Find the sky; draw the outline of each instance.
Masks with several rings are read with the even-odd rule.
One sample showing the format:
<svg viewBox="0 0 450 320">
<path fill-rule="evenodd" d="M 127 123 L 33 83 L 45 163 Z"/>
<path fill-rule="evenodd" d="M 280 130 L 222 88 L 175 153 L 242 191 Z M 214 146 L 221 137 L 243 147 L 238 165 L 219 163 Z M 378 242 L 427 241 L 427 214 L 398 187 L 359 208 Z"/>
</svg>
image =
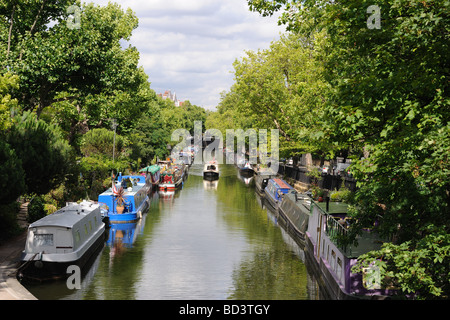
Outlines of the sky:
<svg viewBox="0 0 450 320">
<path fill-rule="evenodd" d="M 212 110 L 220 103 L 220 92 L 228 91 L 234 82 L 233 68 L 232 63 L 245 55 L 246 50 L 268 49 L 272 41 L 276 41 L 285 30 L 284 26 L 278 26 L 276 17 L 261 17 L 258 13 L 249 11 L 246 0 L 111 0 L 121 5 L 124 10 L 131 8 L 139 19 L 139 26 L 134 31 L 130 43 L 140 51 L 140 64 L 148 75 L 151 87 L 157 94 L 169 90 L 176 93 L 178 100 L 184 101 L 189 100 L 192 104 Z M 109 0 L 85 0 L 100 5 L 106 5 Z"/>
</svg>

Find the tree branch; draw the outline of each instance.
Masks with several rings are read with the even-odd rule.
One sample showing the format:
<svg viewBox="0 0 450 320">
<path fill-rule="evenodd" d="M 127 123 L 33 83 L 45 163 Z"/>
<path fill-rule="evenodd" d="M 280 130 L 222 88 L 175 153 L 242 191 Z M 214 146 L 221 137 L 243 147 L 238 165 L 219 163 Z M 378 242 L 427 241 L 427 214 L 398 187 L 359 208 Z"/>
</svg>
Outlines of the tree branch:
<svg viewBox="0 0 450 320">
<path fill-rule="evenodd" d="M 42 11 L 44 7 L 47 0 L 43 0 L 42 4 L 37 14 L 33 24 L 30 30 L 30 34 L 32 34 L 39 18 Z"/>
<path fill-rule="evenodd" d="M 8 40 L 7 55 L 7 59 L 9 56 L 11 44 L 12 33 L 13 25 L 14 14 L 15 14 L 16 3 L 14 3 L 11 16 L 10 28 L 9 29 Z"/>
</svg>

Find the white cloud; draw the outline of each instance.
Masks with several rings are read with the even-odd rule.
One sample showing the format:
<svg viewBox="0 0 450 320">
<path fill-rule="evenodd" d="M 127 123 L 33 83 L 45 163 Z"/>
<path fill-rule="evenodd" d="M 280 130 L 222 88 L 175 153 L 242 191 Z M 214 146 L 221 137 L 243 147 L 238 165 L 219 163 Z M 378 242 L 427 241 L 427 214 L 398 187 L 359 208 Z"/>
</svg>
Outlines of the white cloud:
<svg viewBox="0 0 450 320">
<path fill-rule="evenodd" d="M 168 90 L 176 91 L 179 100 L 190 100 L 192 104 L 198 105 L 210 109 L 216 107 L 220 100 L 220 92 L 228 90 L 233 83 L 233 77 L 231 73 L 234 60 L 242 56 L 245 50 L 254 50 L 268 48 L 271 41 L 279 39 L 279 33 L 284 31 L 283 27 L 277 26 L 277 17 L 263 18 L 257 13 L 249 12 L 246 0 L 197 0 L 193 1 L 179 0 L 115 0 L 124 9 L 131 8 L 136 14 L 139 19 L 139 26 L 133 33 L 130 43 L 137 48 L 141 54 L 140 62 L 149 76 L 152 88 L 158 93 Z M 102 5 L 108 4 L 108 0 L 91 0 L 91 2 Z"/>
</svg>

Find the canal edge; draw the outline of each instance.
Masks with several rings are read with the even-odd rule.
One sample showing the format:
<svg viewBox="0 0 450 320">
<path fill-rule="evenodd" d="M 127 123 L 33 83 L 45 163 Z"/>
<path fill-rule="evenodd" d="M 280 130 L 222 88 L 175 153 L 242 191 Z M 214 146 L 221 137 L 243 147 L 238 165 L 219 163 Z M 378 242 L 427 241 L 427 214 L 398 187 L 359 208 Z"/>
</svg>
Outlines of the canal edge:
<svg viewBox="0 0 450 320">
<path fill-rule="evenodd" d="M 39 300 L 33 295 L 17 280 L 16 275 L 17 266 L 21 252 L 23 248 L 26 236 L 26 232 L 20 236 L 0 246 L 0 300 Z"/>
</svg>

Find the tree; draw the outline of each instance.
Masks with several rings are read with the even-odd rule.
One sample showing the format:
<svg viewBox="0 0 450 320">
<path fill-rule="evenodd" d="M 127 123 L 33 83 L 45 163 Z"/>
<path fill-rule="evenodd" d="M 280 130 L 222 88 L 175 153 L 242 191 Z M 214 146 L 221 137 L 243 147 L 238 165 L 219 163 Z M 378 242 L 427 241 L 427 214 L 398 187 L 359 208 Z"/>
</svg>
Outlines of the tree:
<svg viewBox="0 0 450 320">
<path fill-rule="evenodd" d="M 236 83 L 235 89 L 242 101 L 239 105 L 242 113 L 246 112 L 254 115 L 258 126 L 262 128 L 273 128 L 278 129 L 282 138 L 280 152 L 285 154 L 315 152 L 325 154 L 332 150 L 331 146 L 326 144 L 332 132 L 326 131 L 328 127 L 323 125 L 324 107 L 327 97 L 327 87 L 322 74 L 322 62 L 318 59 L 314 44 L 313 39 L 293 34 L 282 35 L 280 40 L 272 43 L 270 49 L 253 52 L 249 51 L 243 59 L 234 63 Z M 316 33 L 315 38 L 319 39 L 323 36 Z"/>
<path fill-rule="evenodd" d="M 61 131 L 57 126 L 49 124 L 42 120 L 37 119 L 36 115 L 30 112 L 26 112 L 21 116 L 16 116 L 14 120 L 15 122 L 7 134 L 6 139 L 7 142 L 15 152 L 22 165 L 22 168 L 25 173 L 25 182 L 28 193 L 45 194 L 64 181 L 67 175 L 70 171 L 69 169 L 75 162 L 74 156 L 72 149 L 62 135 Z"/>
<path fill-rule="evenodd" d="M 374 230 L 393 240 L 395 245 L 406 244 L 401 251 L 412 256 L 421 248 L 432 244 L 431 232 L 438 227 L 446 235 L 449 230 L 450 177 L 448 168 L 450 116 L 448 92 L 448 57 L 449 45 L 447 27 L 449 23 L 449 2 L 392 0 L 376 1 L 305 1 L 300 4 L 296 1 L 256 1 L 248 1 L 251 9 L 267 15 L 283 8 L 281 20 L 291 31 L 305 35 L 321 30 L 326 33 L 325 41 L 319 46 L 325 61 L 324 77 L 332 88 L 326 107 L 328 118 L 327 124 L 336 133 L 334 142 L 358 150 L 366 150 L 369 156 L 360 161 L 361 153 L 355 152 L 351 171 L 358 181 L 359 189 L 356 193 L 353 214 L 358 222 L 352 226 L 351 233 L 354 237 L 362 228 L 377 226 Z M 377 5 L 381 12 L 381 28 L 368 28 L 370 16 L 367 12 L 369 5 Z M 419 284 L 410 284 L 399 276 L 395 279 L 402 287 L 408 287 L 409 292 L 423 290 Z M 431 291 L 437 297 L 448 297 L 448 287 Z M 391 276 L 396 262 L 391 260 L 383 275 Z M 446 260 L 448 251 L 438 250 L 440 260 Z M 425 260 L 419 260 L 419 265 L 424 266 Z M 440 248 L 445 243 L 435 243 Z M 432 266 L 427 272 L 435 272 Z"/>
<path fill-rule="evenodd" d="M 13 109 L 18 107 L 17 99 L 13 99 L 11 95 L 13 91 L 18 89 L 18 77 L 11 74 L 12 73 L 7 73 L 0 76 L 0 131 L 4 132 L 10 128 L 12 124 L 11 119 L 11 112 Z"/>
<path fill-rule="evenodd" d="M 0 186 L 3 191 L 0 195 L 0 205 L 4 205 L 9 204 L 16 200 L 26 189 L 25 184 L 25 173 L 22 167 L 21 161 L 18 157 L 13 149 L 6 143 L 0 139 L 0 173 L 2 178 L 0 181 Z"/>
<path fill-rule="evenodd" d="M 132 143 L 132 153 L 131 157 L 137 162 L 139 158 L 143 164 L 150 164 L 155 157 L 162 159 L 164 159 L 169 153 L 167 146 L 170 142 L 170 136 L 171 132 L 166 127 L 165 120 L 162 115 L 163 113 L 161 109 L 161 100 L 152 103 L 150 108 L 139 118 L 133 131 L 132 132 L 133 136 Z"/>
<path fill-rule="evenodd" d="M 77 5 L 81 7 L 80 28 L 70 28 L 67 23 L 67 7 L 76 1 L 59 1 L 55 5 L 45 1 L 39 1 L 41 10 L 32 33 L 26 32 L 24 36 L 21 30 L 26 28 L 27 14 L 23 9 L 26 1 L 18 1 L 14 14 L 12 34 L 13 41 L 8 60 L 8 67 L 20 77 L 21 89 L 17 97 L 25 110 L 34 110 L 39 117 L 43 116 L 48 119 L 56 117 L 67 132 L 68 138 L 73 143 L 78 133 L 82 134 L 88 131 L 90 127 L 102 126 L 109 118 L 115 118 L 126 125 L 146 108 L 145 102 L 154 98 L 154 93 L 150 91 L 148 78 L 143 69 L 138 67 L 139 53 L 135 47 L 122 48 L 121 41 L 130 39 L 132 31 L 137 27 L 138 21 L 134 13 L 129 9 L 124 12 L 119 5 L 110 3 L 104 8 L 93 4 Z M 7 17 L 14 10 L 14 6 L 5 6 L 4 11 Z M 46 26 L 50 19 L 55 23 L 51 26 Z M 4 22 L 3 29 L 9 24 Z M 128 128 L 123 124 L 122 129 Z"/>
</svg>

